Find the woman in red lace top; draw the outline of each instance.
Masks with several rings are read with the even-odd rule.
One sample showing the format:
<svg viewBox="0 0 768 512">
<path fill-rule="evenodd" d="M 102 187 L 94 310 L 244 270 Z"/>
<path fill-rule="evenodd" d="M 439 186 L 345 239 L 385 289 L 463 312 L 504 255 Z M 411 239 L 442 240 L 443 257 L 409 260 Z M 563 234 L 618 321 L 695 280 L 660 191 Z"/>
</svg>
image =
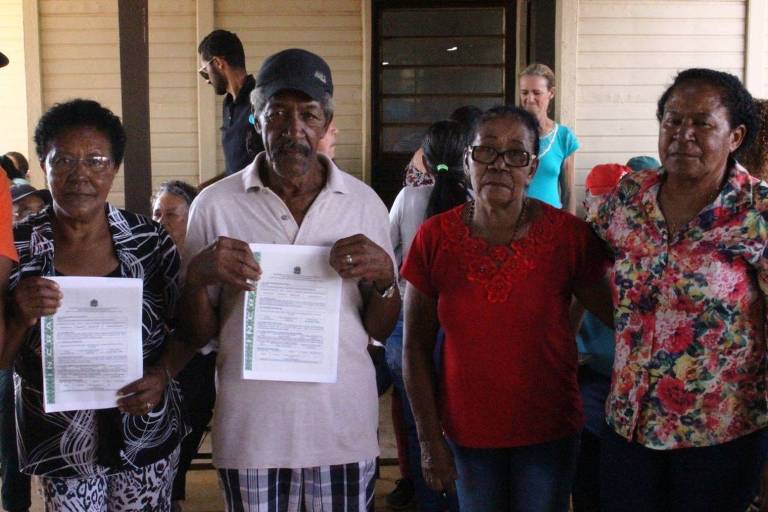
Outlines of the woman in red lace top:
<svg viewBox="0 0 768 512">
<path fill-rule="evenodd" d="M 495 510 L 566 511 L 583 417 L 577 382 L 577 350 L 568 313 L 572 295 L 610 324 L 610 301 L 604 276 L 605 262 L 603 247 L 584 221 L 525 195 L 537 167 L 538 125 L 532 115 L 515 107 L 498 107 L 483 114 L 471 146 L 465 151 L 465 168 L 477 197 L 475 201 L 428 219 L 418 231 L 401 273 L 408 281 L 406 296 L 405 382 L 412 404 L 422 449 L 422 463 L 427 484 L 438 490 L 452 491 L 455 479 L 462 512 Z M 446 332 L 440 383 L 434 385 L 432 356 L 438 325 Z M 445 431 L 450 447 L 442 440 Z"/>
</svg>

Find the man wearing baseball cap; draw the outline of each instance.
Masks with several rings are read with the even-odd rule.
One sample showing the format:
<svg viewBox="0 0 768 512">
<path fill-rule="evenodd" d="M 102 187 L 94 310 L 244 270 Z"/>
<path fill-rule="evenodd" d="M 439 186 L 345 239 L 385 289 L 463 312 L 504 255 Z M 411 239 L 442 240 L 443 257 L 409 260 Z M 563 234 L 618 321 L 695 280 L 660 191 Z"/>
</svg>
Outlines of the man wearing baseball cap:
<svg viewBox="0 0 768 512">
<path fill-rule="evenodd" d="M 375 193 L 365 184 L 339 169 L 330 159 L 316 151 L 333 118 L 333 82 L 330 67 L 320 56 L 302 49 L 288 49 L 268 57 L 261 67 L 251 99 L 257 128 L 266 148 L 240 173 L 223 179 L 202 191 L 190 209 L 186 251 L 187 272 L 181 307 L 184 338 L 201 347 L 213 336 L 219 339 L 217 406 L 213 426 L 214 464 L 218 468 L 229 510 L 299 510 L 303 509 L 345 511 L 372 510 L 377 439 L 378 407 L 374 369 L 367 352 L 368 338 L 386 339 L 394 325 L 401 305 L 390 238 L 387 209 Z M 248 242 L 329 247 L 328 265 L 342 278 L 336 381 L 332 383 L 249 380 L 242 378 L 244 290 L 252 290 L 262 271 L 248 248 Z"/>
</svg>

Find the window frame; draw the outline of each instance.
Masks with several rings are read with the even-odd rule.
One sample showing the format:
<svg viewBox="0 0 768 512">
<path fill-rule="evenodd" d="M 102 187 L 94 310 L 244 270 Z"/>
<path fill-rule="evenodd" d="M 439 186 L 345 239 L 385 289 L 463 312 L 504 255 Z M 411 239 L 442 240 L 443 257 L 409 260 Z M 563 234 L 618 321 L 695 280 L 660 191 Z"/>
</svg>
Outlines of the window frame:
<svg viewBox="0 0 768 512">
<path fill-rule="evenodd" d="M 384 67 L 380 65 L 383 36 L 380 27 L 382 14 L 385 10 L 396 9 L 502 8 L 504 13 L 503 56 L 504 62 L 501 66 L 503 73 L 502 83 L 504 104 L 515 104 L 517 95 L 516 58 L 516 34 L 517 2 L 513 0 L 442 0 L 438 2 L 431 0 L 373 0 L 371 59 L 370 63 L 371 89 L 371 151 L 372 163 L 371 184 L 387 205 L 390 206 L 400 186 L 392 188 L 393 178 L 386 174 L 390 166 L 387 162 L 404 161 L 403 166 L 410 160 L 412 153 L 398 152 L 383 152 L 382 142 L 383 110 L 382 82 Z M 422 123 L 387 123 L 387 126 L 420 126 Z M 452 97 L 456 94 L 422 94 L 422 96 Z M 419 97 L 419 94 L 406 94 L 401 97 Z M 490 96 L 498 96 L 494 94 L 476 94 L 477 97 Z M 437 65 L 434 67 L 447 68 L 454 67 L 450 65 Z M 398 184 L 402 185 L 402 175 L 398 175 Z M 464 69 L 473 65 L 456 65 Z M 432 123 L 424 123 L 424 128 L 428 127 Z M 498 34 L 486 37 L 499 38 Z M 450 37 L 448 36 L 423 36 L 427 37 Z M 399 95 L 387 95 L 395 98 Z M 481 67 L 489 68 L 488 64 Z"/>
</svg>

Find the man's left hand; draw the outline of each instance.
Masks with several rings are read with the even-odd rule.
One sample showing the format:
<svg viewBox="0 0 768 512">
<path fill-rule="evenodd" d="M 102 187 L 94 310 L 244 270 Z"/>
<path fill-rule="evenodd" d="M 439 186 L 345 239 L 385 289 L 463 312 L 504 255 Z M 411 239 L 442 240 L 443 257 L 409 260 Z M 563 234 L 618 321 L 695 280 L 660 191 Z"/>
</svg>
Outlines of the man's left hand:
<svg viewBox="0 0 768 512">
<path fill-rule="evenodd" d="M 360 279 L 364 282 L 373 283 L 379 290 L 387 288 L 394 282 L 395 276 L 393 262 L 386 251 L 362 234 L 352 236 L 338 240 L 333 246 L 330 253 L 330 264 L 342 278 Z"/>
</svg>

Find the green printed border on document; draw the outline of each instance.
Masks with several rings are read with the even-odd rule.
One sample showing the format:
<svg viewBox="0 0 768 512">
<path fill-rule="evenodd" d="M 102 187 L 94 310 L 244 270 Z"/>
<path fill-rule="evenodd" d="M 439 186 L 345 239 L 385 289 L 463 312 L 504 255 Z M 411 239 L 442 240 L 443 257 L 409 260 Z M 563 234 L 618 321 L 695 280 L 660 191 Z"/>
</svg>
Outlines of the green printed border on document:
<svg viewBox="0 0 768 512">
<path fill-rule="evenodd" d="M 253 291 L 247 291 L 245 299 L 246 303 L 245 321 L 245 330 L 244 334 L 245 338 L 244 351 L 244 369 L 247 371 L 253 371 L 253 349 L 255 326 L 255 314 L 258 282 Z M 260 264 L 261 258 L 261 252 L 253 252 L 253 256 L 256 262 Z"/>
<path fill-rule="evenodd" d="M 46 403 L 52 404 L 56 402 L 55 367 L 54 356 L 53 337 L 54 323 L 53 316 L 46 316 L 42 318 L 43 326 L 43 334 L 42 339 L 44 344 L 43 349 L 44 378 L 45 380 L 45 399 Z"/>
</svg>

